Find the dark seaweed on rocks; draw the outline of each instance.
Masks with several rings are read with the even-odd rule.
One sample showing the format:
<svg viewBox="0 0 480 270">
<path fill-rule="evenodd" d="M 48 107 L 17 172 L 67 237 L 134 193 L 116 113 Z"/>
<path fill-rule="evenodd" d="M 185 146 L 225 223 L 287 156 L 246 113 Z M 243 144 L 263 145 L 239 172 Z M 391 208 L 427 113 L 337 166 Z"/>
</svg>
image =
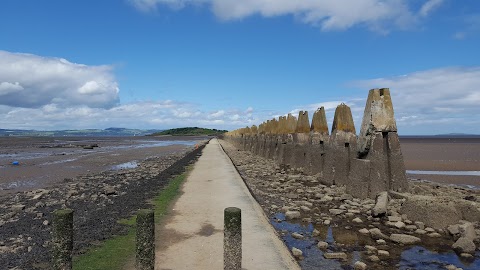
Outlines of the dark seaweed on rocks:
<svg viewBox="0 0 480 270">
<path fill-rule="evenodd" d="M 118 224 L 118 220 L 132 216 L 139 209 L 148 208 L 148 200 L 152 199 L 173 177 L 184 172 L 187 165 L 195 162 L 200 155 L 204 145 L 185 153 L 147 159 L 137 169 L 117 172 L 111 171 L 93 175 L 86 175 L 71 179 L 62 185 L 46 189 L 7 195 L 0 199 L 0 269 L 49 269 L 51 259 L 49 249 L 51 237 L 51 228 L 52 212 L 62 208 L 70 208 L 74 210 L 74 255 L 84 253 L 87 249 L 114 235 L 125 234 L 128 230 L 127 225 Z"/>
</svg>

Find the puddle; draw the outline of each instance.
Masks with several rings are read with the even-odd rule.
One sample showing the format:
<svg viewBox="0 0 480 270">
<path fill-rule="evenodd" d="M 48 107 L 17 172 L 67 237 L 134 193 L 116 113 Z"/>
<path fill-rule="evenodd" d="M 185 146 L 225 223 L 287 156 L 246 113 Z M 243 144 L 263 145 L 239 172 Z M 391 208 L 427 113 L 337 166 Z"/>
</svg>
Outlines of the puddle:
<svg viewBox="0 0 480 270">
<path fill-rule="evenodd" d="M 178 145 L 193 146 L 199 142 L 197 141 L 184 141 L 180 140 L 176 141 L 155 141 L 143 140 L 138 142 L 140 142 L 140 144 L 128 145 L 124 145 L 109 147 L 109 149 L 137 149 L 141 148 L 158 147 L 167 146 Z"/>
<path fill-rule="evenodd" d="M 138 167 L 138 163 L 135 161 L 132 161 L 128 162 L 112 166 L 111 169 L 111 170 L 115 170 L 132 169 Z"/>
<path fill-rule="evenodd" d="M 22 180 L 6 183 L 0 184 L 0 190 L 8 190 L 24 188 L 30 188 L 36 186 L 38 182 L 38 179 L 32 180 L 34 179 L 29 179 L 27 180 Z"/>
<path fill-rule="evenodd" d="M 77 160 L 76 158 L 74 159 L 67 159 L 50 162 L 46 162 L 38 165 L 41 166 L 52 165 L 65 163 L 70 162 Z"/>
<path fill-rule="evenodd" d="M 326 226 L 322 225 L 314 227 L 321 232 L 317 237 L 310 236 L 314 229 L 313 225 L 304 223 L 299 224 L 287 222 L 283 213 L 277 213 L 270 221 L 272 225 L 277 231 L 282 232 L 282 239 L 290 250 L 294 247 L 302 250 L 304 258 L 298 262 L 303 269 L 353 269 L 353 266 L 356 261 L 362 261 L 368 263 L 367 254 L 363 252 L 365 245 L 379 246 L 369 237 L 357 234 L 356 231 L 348 230 L 340 227 Z M 438 251 L 432 251 L 420 246 L 413 246 L 400 252 L 390 248 L 391 257 L 380 264 L 375 265 L 374 269 L 413 269 L 444 270 L 446 265 L 452 264 L 463 269 L 480 269 L 480 251 L 477 251 L 475 259 L 469 262 L 462 260 L 450 249 Z M 328 252 L 346 252 L 348 256 L 347 261 L 329 260 L 323 257 L 324 252 L 317 247 L 318 239 L 329 243 Z M 301 234 L 306 238 L 302 239 L 296 239 L 292 237 L 293 231 Z M 281 219 L 281 223 L 276 221 Z"/>
<path fill-rule="evenodd" d="M 407 175 L 408 174 L 425 175 L 442 175 L 461 176 L 480 176 L 480 171 L 434 171 L 414 170 L 406 170 Z"/>
</svg>

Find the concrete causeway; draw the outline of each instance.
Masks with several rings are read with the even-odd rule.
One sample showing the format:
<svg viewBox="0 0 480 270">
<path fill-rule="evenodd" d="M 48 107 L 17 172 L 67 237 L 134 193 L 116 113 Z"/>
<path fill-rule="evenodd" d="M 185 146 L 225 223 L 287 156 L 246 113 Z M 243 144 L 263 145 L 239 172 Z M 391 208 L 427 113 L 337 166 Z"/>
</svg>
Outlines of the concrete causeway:
<svg viewBox="0 0 480 270">
<path fill-rule="evenodd" d="M 175 203 L 169 217 L 157 228 L 156 251 L 156 269 L 223 269 L 223 212 L 226 207 L 239 207 L 242 211 L 242 246 L 243 252 L 242 269 L 278 270 L 283 269 L 301 269 L 298 265 L 287 248 L 279 238 L 261 208 L 251 195 L 229 158 L 225 153 L 217 140 L 213 139 L 204 149 L 202 155 L 187 178 L 182 190 L 182 194 Z"/>
</svg>

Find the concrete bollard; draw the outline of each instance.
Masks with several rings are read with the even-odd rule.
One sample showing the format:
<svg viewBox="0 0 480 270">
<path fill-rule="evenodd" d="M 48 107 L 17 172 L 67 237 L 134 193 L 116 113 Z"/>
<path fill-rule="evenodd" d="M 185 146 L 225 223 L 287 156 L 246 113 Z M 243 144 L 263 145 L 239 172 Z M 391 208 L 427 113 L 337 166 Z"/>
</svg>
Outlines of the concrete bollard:
<svg viewBox="0 0 480 270">
<path fill-rule="evenodd" d="M 136 233 L 136 270 L 153 270 L 155 265 L 155 246 L 154 242 L 155 238 L 154 213 L 152 210 L 144 209 L 138 212 L 136 220 L 136 226 L 137 224 Z"/>
<path fill-rule="evenodd" d="M 242 243 L 241 220 L 241 209 L 234 207 L 229 207 L 224 209 L 224 270 L 241 270 L 242 252 Z"/>
<path fill-rule="evenodd" d="M 52 249 L 53 269 L 56 270 L 67 270 L 72 269 L 72 260 L 73 238 L 73 210 L 69 209 L 61 209 L 63 210 L 58 210 L 53 213 L 53 220 L 52 224 L 53 230 L 53 239 L 52 243 L 53 245 Z"/>
</svg>

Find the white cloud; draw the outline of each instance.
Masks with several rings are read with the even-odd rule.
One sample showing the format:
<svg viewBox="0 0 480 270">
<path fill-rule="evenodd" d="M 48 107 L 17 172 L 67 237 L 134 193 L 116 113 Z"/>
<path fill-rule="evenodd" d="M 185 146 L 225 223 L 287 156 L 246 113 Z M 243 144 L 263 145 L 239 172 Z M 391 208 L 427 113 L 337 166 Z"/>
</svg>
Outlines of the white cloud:
<svg viewBox="0 0 480 270">
<path fill-rule="evenodd" d="M 395 27 L 403 29 L 415 23 L 418 16 L 424 17 L 428 15 L 444 1 L 440 0 L 428 0 L 418 12 L 411 9 L 408 0 L 325 0 L 321 1 L 315 0 L 275 0 L 203 0 L 129 0 L 130 3 L 143 12 L 156 11 L 158 7 L 164 5 L 177 10 L 188 5 L 208 5 L 215 15 L 222 20 L 237 20 L 257 14 L 266 17 L 293 15 L 302 22 L 320 27 L 323 31 L 344 30 L 359 25 L 365 26 L 374 31 L 387 32 L 390 28 Z"/>
<path fill-rule="evenodd" d="M 431 12 L 443 4 L 444 0 L 428 0 L 427 2 L 423 4 L 419 12 L 420 15 L 424 17 L 428 16 Z"/>
<path fill-rule="evenodd" d="M 119 102 L 119 89 L 111 66 L 90 66 L 73 63 L 61 58 L 45 57 L 29 54 L 6 52 L 8 51 L 0 51 L 0 104 L 15 107 L 39 107 L 53 103 L 61 107 L 82 105 L 92 107 L 111 107 Z"/>
<path fill-rule="evenodd" d="M 13 83 L 7 82 L 0 82 L 0 95 L 4 95 L 20 91 L 24 89 L 18 82 Z"/>
<path fill-rule="evenodd" d="M 408 134 L 461 132 L 468 133 L 480 133 L 478 127 L 480 123 L 480 93 L 478 89 L 480 82 L 480 67 L 450 67 L 414 72 L 406 75 L 395 77 L 374 79 L 355 82 L 354 85 L 366 89 L 382 87 L 390 87 L 396 117 L 400 131 L 405 130 Z M 477 122 L 477 126 L 471 124 Z M 451 131 L 445 131 L 450 127 Z"/>
</svg>

